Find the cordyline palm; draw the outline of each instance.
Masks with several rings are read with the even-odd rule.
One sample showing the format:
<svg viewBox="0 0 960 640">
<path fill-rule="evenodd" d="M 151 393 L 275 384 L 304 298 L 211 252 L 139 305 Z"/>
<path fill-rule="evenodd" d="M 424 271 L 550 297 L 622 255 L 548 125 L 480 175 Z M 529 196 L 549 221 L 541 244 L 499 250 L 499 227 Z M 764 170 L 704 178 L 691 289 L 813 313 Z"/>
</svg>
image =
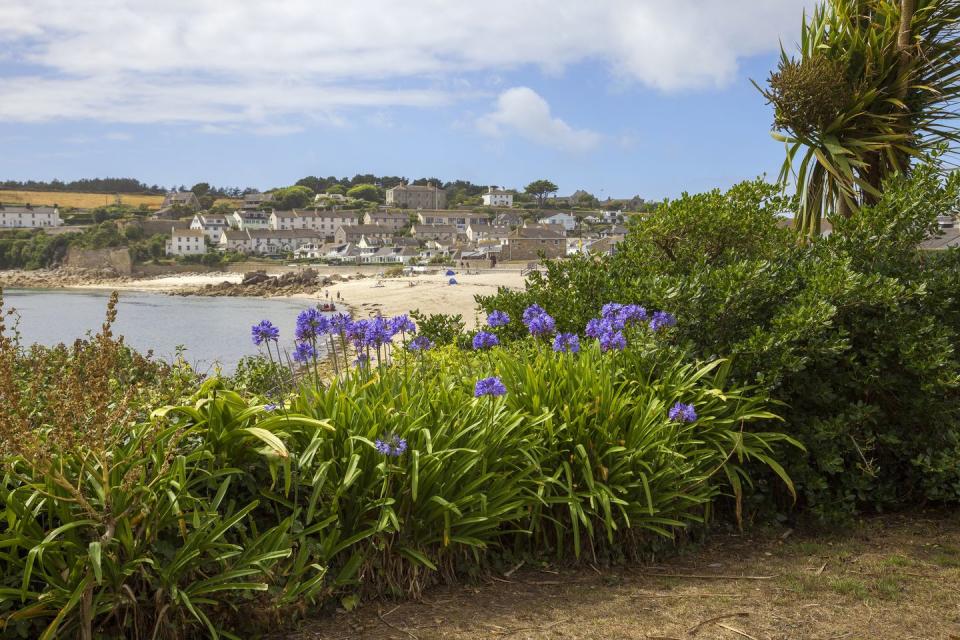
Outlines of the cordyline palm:
<svg viewBox="0 0 960 640">
<path fill-rule="evenodd" d="M 774 137 L 785 142 L 788 152 L 779 178 L 785 183 L 793 176 L 800 200 L 796 228 L 807 236 L 819 235 L 822 217 L 836 213 L 848 216 L 879 197 L 883 180 L 894 173 L 909 171 L 911 160 L 945 144 L 950 145 L 960 140 L 954 121 L 960 88 L 960 2 L 956 0 L 832 0 L 817 7 L 801 28 L 800 59 L 795 61 L 782 51 L 777 71 L 771 74 L 764 95 L 775 107 Z"/>
</svg>

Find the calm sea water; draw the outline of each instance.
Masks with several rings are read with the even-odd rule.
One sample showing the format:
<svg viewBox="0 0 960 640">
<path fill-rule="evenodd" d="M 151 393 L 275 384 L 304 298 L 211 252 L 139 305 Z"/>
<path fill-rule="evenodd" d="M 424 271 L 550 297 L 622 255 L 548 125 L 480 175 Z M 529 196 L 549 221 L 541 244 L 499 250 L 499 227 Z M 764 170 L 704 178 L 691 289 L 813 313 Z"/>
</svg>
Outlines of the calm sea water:
<svg viewBox="0 0 960 640">
<path fill-rule="evenodd" d="M 278 300 L 251 298 L 169 296 L 155 293 L 121 292 L 114 335 L 123 335 L 127 344 L 142 352 L 152 349 L 156 357 L 170 360 L 179 345 L 185 348 L 185 358 L 201 372 L 208 372 L 216 362 L 227 372 L 232 372 L 240 357 L 258 353 L 250 338 L 250 327 L 263 319 L 270 319 L 281 330 L 281 344 L 289 348 L 292 343 L 296 315 L 311 303 L 306 300 Z M 3 291 L 5 306 L 16 308 L 20 316 L 20 329 L 24 343 L 52 345 L 63 342 L 68 344 L 90 332 L 97 332 L 103 323 L 109 292 L 66 290 L 10 290 Z"/>
</svg>

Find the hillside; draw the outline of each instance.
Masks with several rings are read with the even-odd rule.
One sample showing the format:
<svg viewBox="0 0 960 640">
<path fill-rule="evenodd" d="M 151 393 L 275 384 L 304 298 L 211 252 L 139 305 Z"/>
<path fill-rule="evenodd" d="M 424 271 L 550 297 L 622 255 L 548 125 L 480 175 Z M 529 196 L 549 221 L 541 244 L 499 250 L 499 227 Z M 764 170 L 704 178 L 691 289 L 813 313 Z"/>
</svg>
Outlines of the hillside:
<svg viewBox="0 0 960 640">
<path fill-rule="evenodd" d="M 116 194 L 52 191 L 0 190 L 0 203 L 7 204 L 26 204 L 51 206 L 55 204 L 61 207 L 67 207 L 87 209 L 108 205 L 116 204 Z M 145 204 L 149 209 L 159 209 L 163 199 L 163 195 L 123 194 L 119 194 L 120 202 L 125 205 L 137 207 Z"/>
</svg>

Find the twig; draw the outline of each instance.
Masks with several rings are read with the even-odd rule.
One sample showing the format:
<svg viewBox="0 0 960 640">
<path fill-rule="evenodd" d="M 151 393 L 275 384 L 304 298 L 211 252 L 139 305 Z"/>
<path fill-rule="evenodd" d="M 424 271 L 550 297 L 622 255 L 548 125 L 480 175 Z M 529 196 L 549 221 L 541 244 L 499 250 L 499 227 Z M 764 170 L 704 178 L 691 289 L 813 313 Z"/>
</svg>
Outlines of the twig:
<svg viewBox="0 0 960 640">
<path fill-rule="evenodd" d="M 685 574 L 661 573 L 645 573 L 641 575 L 652 577 L 667 577 L 676 578 L 699 579 L 715 579 L 738 580 L 770 580 L 778 577 L 777 575 L 765 576 L 747 576 L 725 575 Z"/>
<path fill-rule="evenodd" d="M 701 622 L 688 630 L 687 633 L 694 636 L 703 627 L 707 625 L 724 619 L 736 617 L 745 617 L 750 615 L 749 612 L 734 612 L 720 615 L 710 618 Z"/>
<path fill-rule="evenodd" d="M 393 629 L 405 634 L 414 640 L 419 640 L 417 636 L 409 631 L 393 624 L 386 620 L 382 614 L 378 612 L 377 616 L 382 623 Z M 398 608 L 396 607 L 386 614 L 388 615 Z"/>
<path fill-rule="evenodd" d="M 828 563 L 829 562 L 824 562 L 818 570 L 817 570 L 815 575 L 819 576 L 822 575 L 822 574 Z"/>
<path fill-rule="evenodd" d="M 755 637 L 750 635 L 743 631 L 725 624 L 721 623 L 717 623 L 717 626 L 721 627 L 751 640 L 757 640 Z"/>
<path fill-rule="evenodd" d="M 508 578 L 516 571 L 526 563 L 522 559 L 519 563 L 512 568 L 505 572 L 503 575 Z"/>
</svg>

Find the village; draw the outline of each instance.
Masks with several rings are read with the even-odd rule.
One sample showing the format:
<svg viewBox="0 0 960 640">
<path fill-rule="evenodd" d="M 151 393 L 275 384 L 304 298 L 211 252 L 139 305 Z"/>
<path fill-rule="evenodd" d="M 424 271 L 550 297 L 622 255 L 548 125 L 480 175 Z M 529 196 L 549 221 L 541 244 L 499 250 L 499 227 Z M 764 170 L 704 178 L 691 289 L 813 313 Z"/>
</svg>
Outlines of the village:
<svg viewBox="0 0 960 640">
<path fill-rule="evenodd" d="M 610 253 L 626 232 L 623 212 L 598 211 L 589 213 L 560 211 L 513 210 L 513 194 L 492 188 L 483 197 L 483 210 L 470 208 L 446 209 L 446 192 L 435 186 L 400 185 L 386 190 L 386 204 L 365 210 L 337 203 L 336 194 L 317 194 L 313 208 L 282 210 L 271 208 L 271 194 L 256 193 L 244 195 L 242 207 L 230 213 L 195 212 L 191 219 L 172 220 L 166 255 L 177 256 L 200 255 L 215 251 L 319 261 L 331 264 L 487 263 L 492 266 L 503 261 L 531 261 L 539 257 L 558 258 L 578 252 Z M 198 201 L 189 191 L 168 194 L 164 207 L 152 217 L 161 219 L 167 207 L 195 209 Z"/>
</svg>

